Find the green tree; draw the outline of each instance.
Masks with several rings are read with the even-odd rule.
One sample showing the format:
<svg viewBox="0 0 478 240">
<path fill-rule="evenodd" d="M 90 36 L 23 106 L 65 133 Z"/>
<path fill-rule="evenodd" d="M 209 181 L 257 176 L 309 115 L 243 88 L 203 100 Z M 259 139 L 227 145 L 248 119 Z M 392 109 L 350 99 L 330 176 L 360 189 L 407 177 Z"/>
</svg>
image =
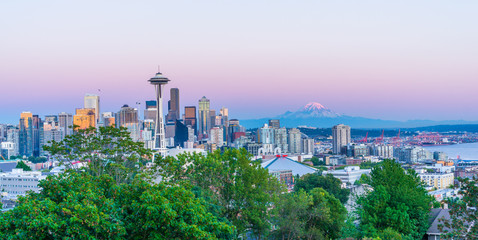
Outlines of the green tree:
<svg viewBox="0 0 478 240">
<path fill-rule="evenodd" d="M 352 213 L 348 213 L 344 224 L 341 230 L 340 235 L 340 239 L 359 239 L 360 235 L 360 231 L 357 229 L 356 220 L 357 218 L 353 212 Z"/>
<path fill-rule="evenodd" d="M 350 190 L 341 188 L 341 181 L 330 174 L 323 176 L 316 174 L 306 174 L 296 181 L 294 188 L 295 191 L 302 189 L 308 192 L 315 188 L 322 188 L 331 194 L 339 200 L 343 204 L 347 201 L 350 194 Z"/>
<path fill-rule="evenodd" d="M 324 190 L 320 188 L 315 188 L 308 193 L 301 189 L 297 192 L 282 195 L 280 200 L 275 208 L 276 214 L 274 218 L 278 228 L 273 235 L 276 239 L 336 239 L 340 236 L 340 232 L 343 227 L 346 216 L 346 210 L 340 201 Z"/>
<path fill-rule="evenodd" d="M 200 154 L 187 154 L 181 155 L 176 158 L 167 157 L 158 161 L 157 170 L 164 180 L 172 184 L 178 184 L 194 188 L 200 192 L 214 210 L 209 210 L 217 213 L 219 217 L 223 217 L 229 221 L 237 228 L 238 234 L 243 235 L 250 232 L 259 238 L 267 235 L 271 228 L 271 214 L 270 210 L 277 200 L 281 192 L 285 191 L 284 186 L 279 183 L 278 179 L 270 175 L 267 169 L 262 168 L 259 162 L 251 161 L 251 156 L 245 150 L 229 149 L 223 152 L 217 151 L 206 155 Z"/>
<path fill-rule="evenodd" d="M 44 150 L 47 151 L 59 160 L 67 164 L 71 164 L 79 161 L 87 165 L 85 169 L 74 168 L 78 171 L 86 171 L 95 176 L 99 176 L 106 174 L 111 175 L 117 184 L 122 183 L 131 182 L 142 166 L 146 162 L 150 159 L 152 152 L 144 147 L 144 143 L 140 142 L 136 142 L 131 139 L 130 134 L 125 127 L 117 128 L 111 127 L 100 127 L 97 129 L 93 127 L 84 130 L 75 128 L 75 133 L 71 135 L 66 136 L 64 140 L 58 142 L 52 141 L 50 146 L 44 146 Z"/>
<path fill-rule="evenodd" d="M 93 176 L 86 172 L 75 172 L 71 171 L 57 176 L 50 176 L 39 184 L 44 189 L 39 193 L 31 193 L 24 197 L 20 197 L 17 207 L 12 210 L 0 214 L 0 239 L 7 239 L 215 239 L 222 235 L 230 235 L 233 231 L 233 227 L 219 221 L 212 214 L 207 212 L 206 208 L 201 200 L 194 197 L 193 193 L 179 186 L 167 186 L 163 184 L 152 184 L 138 178 L 127 184 L 123 183 L 118 185 L 112 177 L 105 174 L 98 176 Z"/>
<path fill-rule="evenodd" d="M 15 168 L 20 168 L 24 170 L 25 171 L 32 171 L 32 169 L 22 161 L 19 161 L 16 166 Z"/>
<path fill-rule="evenodd" d="M 446 200 L 450 208 L 450 219 L 439 219 L 440 222 L 439 229 L 446 233 L 440 237 L 444 239 L 478 239 L 478 225 L 476 222 L 478 218 L 478 179 L 476 178 L 471 179 L 465 178 L 458 179 L 460 187 L 459 193 L 464 197 L 460 201 L 456 199 L 452 198 Z"/>
<path fill-rule="evenodd" d="M 428 218 L 433 198 L 429 196 L 417 174 L 412 170 L 405 171 L 399 164 L 393 160 L 384 160 L 381 164 L 373 169 L 369 178 L 363 180 L 372 187 L 374 190 L 358 198 L 358 212 L 360 219 L 360 226 L 362 233 L 365 237 L 379 237 L 381 233 L 386 230 L 393 236 L 392 230 L 401 234 L 406 237 L 410 237 L 414 239 L 421 239 L 428 228 Z"/>
<path fill-rule="evenodd" d="M 325 162 L 320 160 L 318 157 L 314 156 L 309 160 L 313 163 L 314 166 L 325 166 Z"/>
</svg>

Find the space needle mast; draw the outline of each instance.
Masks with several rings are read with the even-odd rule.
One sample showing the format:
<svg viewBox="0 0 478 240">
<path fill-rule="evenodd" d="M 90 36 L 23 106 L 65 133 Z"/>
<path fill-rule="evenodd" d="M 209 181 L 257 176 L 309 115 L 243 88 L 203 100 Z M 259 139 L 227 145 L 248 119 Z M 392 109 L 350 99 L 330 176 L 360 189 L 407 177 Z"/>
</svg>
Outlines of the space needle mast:
<svg viewBox="0 0 478 240">
<path fill-rule="evenodd" d="M 162 92 L 162 86 L 167 84 L 170 80 L 166 77 L 162 75 L 158 68 L 158 71 L 155 76 L 148 80 L 155 87 L 156 97 L 156 102 L 157 106 L 156 117 L 155 131 L 153 149 L 158 152 L 164 157 L 166 155 L 167 151 L 165 137 L 164 122 L 163 115 Z"/>
</svg>

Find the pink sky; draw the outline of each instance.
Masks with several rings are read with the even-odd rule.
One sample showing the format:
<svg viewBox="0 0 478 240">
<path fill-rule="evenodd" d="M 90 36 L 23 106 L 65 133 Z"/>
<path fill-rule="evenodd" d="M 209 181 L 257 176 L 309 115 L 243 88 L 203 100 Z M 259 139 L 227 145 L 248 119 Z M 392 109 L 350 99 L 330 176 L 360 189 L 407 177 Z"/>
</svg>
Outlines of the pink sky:
<svg viewBox="0 0 478 240">
<path fill-rule="evenodd" d="M 229 107 L 232 117 L 245 118 L 273 117 L 289 110 L 295 110 L 312 101 L 319 102 L 336 111 L 349 115 L 401 120 L 414 119 L 455 119 L 478 120 L 475 104 L 478 100 L 478 33 L 476 29 L 478 2 L 469 0 L 457 2 L 443 1 L 402 1 L 395 3 L 368 0 L 359 2 L 331 1 L 303 1 L 299 3 L 288 1 L 242 1 L 238 2 L 216 1 L 145 1 L 140 3 L 124 1 L 67 3 L 62 1 L 0 2 L 0 81 L 2 90 L 0 96 L 0 122 L 16 122 L 21 111 L 30 111 L 43 115 L 64 111 L 73 113 L 75 108 L 82 107 L 84 93 L 95 93 L 101 88 L 102 111 L 117 111 L 125 103 L 131 105 L 153 98 L 153 89 L 147 82 L 160 63 L 162 72 L 173 81 L 166 87 L 179 87 L 182 105 L 195 105 L 203 95 L 211 99 L 211 105 L 217 109 L 223 106 Z"/>
</svg>

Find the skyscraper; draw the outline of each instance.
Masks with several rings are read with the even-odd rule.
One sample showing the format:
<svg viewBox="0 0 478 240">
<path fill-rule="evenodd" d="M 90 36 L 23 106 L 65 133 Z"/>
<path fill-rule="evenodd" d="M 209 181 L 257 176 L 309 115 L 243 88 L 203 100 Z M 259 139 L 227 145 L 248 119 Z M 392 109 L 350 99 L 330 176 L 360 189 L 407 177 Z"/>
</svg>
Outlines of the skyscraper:
<svg viewBox="0 0 478 240">
<path fill-rule="evenodd" d="M 198 135 L 202 136 L 203 135 L 207 135 L 210 128 L 210 100 L 203 96 L 199 101 L 198 118 L 199 122 L 198 127 Z"/>
<path fill-rule="evenodd" d="M 339 154 L 342 152 L 342 148 L 351 142 L 351 138 L 350 127 L 342 124 L 338 124 L 340 125 L 337 125 L 332 128 L 333 146 L 333 153 L 335 154 Z"/>
<path fill-rule="evenodd" d="M 171 88 L 170 91 L 170 97 L 171 99 L 168 104 L 169 108 L 168 114 L 166 118 L 168 122 L 172 122 L 173 124 L 176 120 L 180 119 L 180 111 L 179 106 L 180 108 L 179 97 L 179 89 L 177 88 Z"/>
<path fill-rule="evenodd" d="M 95 110 L 95 119 L 96 123 L 98 123 L 100 119 L 100 99 L 98 95 L 90 94 L 86 94 L 84 98 L 84 108 L 96 109 Z"/>
<path fill-rule="evenodd" d="M 19 154 L 22 156 L 32 156 L 33 154 L 33 126 L 32 128 L 33 114 L 30 112 L 22 112 L 20 116 L 19 129 Z"/>
<path fill-rule="evenodd" d="M 224 139 L 223 128 L 217 127 L 215 127 L 211 129 L 210 137 L 210 141 L 212 144 L 216 144 L 217 147 L 222 147 L 224 144 Z"/>
<path fill-rule="evenodd" d="M 65 136 L 69 135 L 73 133 L 73 127 L 72 129 L 73 123 L 73 118 L 72 114 L 71 114 L 63 112 L 58 114 L 58 120 L 60 129 L 63 131 L 63 136 Z"/>
<path fill-rule="evenodd" d="M 197 124 L 196 111 L 196 107 L 194 106 L 187 106 L 185 107 L 184 120 L 184 125 L 187 126 L 191 126 L 191 127 L 194 131 L 194 135 L 197 135 Z"/>
<path fill-rule="evenodd" d="M 294 128 L 289 130 L 289 152 L 292 154 L 296 154 L 301 153 L 302 149 L 302 142 L 301 133 L 299 129 Z"/>
<path fill-rule="evenodd" d="M 134 141 L 136 141 L 140 138 L 139 121 L 138 114 L 138 110 L 129 106 L 125 104 L 121 107 L 120 111 L 116 114 L 115 119 L 116 125 L 119 129 L 119 127 L 123 127 L 127 128 L 130 133 L 131 137 Z"/>
</svg>

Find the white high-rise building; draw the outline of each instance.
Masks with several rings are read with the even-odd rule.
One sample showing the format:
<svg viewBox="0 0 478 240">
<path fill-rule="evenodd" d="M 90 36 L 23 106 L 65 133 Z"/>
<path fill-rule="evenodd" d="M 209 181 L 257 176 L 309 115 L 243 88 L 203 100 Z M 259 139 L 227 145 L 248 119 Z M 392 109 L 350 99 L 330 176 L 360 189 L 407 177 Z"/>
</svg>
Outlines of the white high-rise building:
<svg viewBox="0 0 478 240">
<path fill-rule="evenodd" d="M 258 130 L 259 132 L 258 131 L 259 142 L 263 144 L 274 144 L 274 129 L 270 127 L 266 124 L 264 124 L 264 126 Z"/>
<path fill-rule="evenodd" d="M 302 153 L 307 154 L 314 154 L 314 139 L 308 138 L 302 140 Z"/>
<path fill-rule="evenodd" d="M 340 154 L 343 147 L 347 145 L 351 142 L 351 133 L 350 126 L 342 125 L 344 124 L 341 124 L 337 125 L 332 128 L 333 146 L 333 153 L 336 154 Z"/>
<path fill-rule="evenodd" d="M 289 130 L 289 152 L 292 154 L 300 154 L 302 151 L 302 141 L 301 134 L 300 130 L 299 130 L 295 128 Z"/>
<path fill-rule="evenodd" d="M 97 123 L 99 122 L 100 118 L 100 99 L 98 95 L 90 94 L 86 94 L 84 98 L 84 108 L 96 109 L 95 110 L 95 118 Z"/>
<path fill-rule="evenodd" d="M 210 132 L 211 132 L 210 137 L 210 141 L 212 144 L 216 144 L 217 147 L 222 147 L 224 144 L 224 135 L 223 128 L 217 127 L 213 127 L 215 128 L 212 128 Z"/>
</svg>

